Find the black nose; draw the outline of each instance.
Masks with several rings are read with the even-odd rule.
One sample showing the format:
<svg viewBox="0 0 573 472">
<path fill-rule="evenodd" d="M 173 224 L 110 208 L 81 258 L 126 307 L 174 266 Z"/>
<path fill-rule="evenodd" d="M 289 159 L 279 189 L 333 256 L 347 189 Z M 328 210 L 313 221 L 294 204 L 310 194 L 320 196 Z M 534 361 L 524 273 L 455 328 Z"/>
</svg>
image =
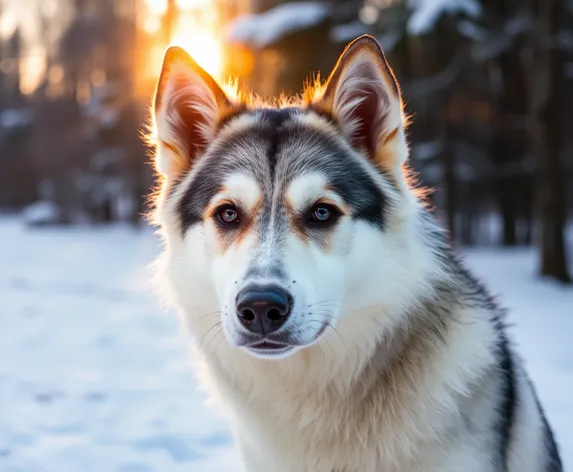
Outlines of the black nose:
<svg viewBox="0 0 573 472">
<path fill-rule="evenodd" d="M 271 333 L 279 329 L 286 321 L 290 313 L 291 308 L 290 295 L 284 290 L 276 286 L 257 286 L 243 289 L 238 295 L 236 305 L 237 315 L 241 324 L 251 332 L 264 335 Z"/>
</svg>

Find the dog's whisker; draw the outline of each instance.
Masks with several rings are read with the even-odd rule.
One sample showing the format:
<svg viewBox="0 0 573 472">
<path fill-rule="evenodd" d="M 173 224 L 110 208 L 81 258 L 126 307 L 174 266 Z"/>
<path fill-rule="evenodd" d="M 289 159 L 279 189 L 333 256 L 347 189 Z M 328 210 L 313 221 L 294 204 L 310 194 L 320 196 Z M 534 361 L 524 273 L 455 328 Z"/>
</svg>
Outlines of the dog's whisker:
<svg viewBox="0 0 573 472">
<path fill-rule="evenodd" d="M 209 328 L 206 332 L 204 332 L 199 341 L 200 346 L 201 345 L 203 341 L 203 340 L 207 335 L 210 332 L 215 328 L 220 325 L 222 324 L 222 320 L 220 320 Z"/>
<path fill-rule="evenodd" d="M 220 338 L 216 345 L 215 344 L 214 350 L 217 351 L 219 346 L 221 343 L 221 341 L 226 341 L 226 337 L 223 332 L 223 334 Z M 219 330 L 218 330 L 216 335 L 220 334 L 223 330 L 222 328 Z"/>
<path fill-rule="evenodd" d="M 214 311 L 216 312 L 209 313 L 202 316 L 197 319 L 191 321 L 191 325 L 198 323 L 207 319 L 211 317 L 212 316 L 220 315 L 224 313 L 221 311 Z"/>
<path fill-rule="evenodd" d="M 333 353 L 335 352 L 331 345 L 330 344 L 325 337 L 322 337 L 322 341 L 323 339 L 329 347 Z M 320 333 L 320 329 L 317 329 L 311 326 L 310 328 L 316 331 L 317 335 L 318 334 Z M 320 340 L 321 336 L 318 336 L 316 339 L 318 345 L 320 346 Z M 323 351 L 323 355 L 324 357 L 324 353 Z M 321 349 L 322 351 L 322 346 Z"/>
<path fill-rule="evenodd" d="M 323 304 L 316 306 L 312 307 L 308 307 L 306 308 L 315 309 L 319 308 L 326 309 L 334 309 L 339 305 L 337 304 Z"/>
<path fill-rule="evenodd" d="M 332 319 L 336 319 L 337 317 L 333 315 L 330 314 L 330 311 L 324 311 L 316 310 L 308 314 L 319 315 L 328 318 Z"/>
<path fill-rule="evenodd" d="M 315 310 L 312 312 L 310 312 L 314 315 L 318 315 L 324 318 L 326 318 L 331 320 L 335 320 L 338 318 L 331 314 L 329 310 Z M 334 327 L 332 323 L 328 322 L 326 323 L 328 328 L 329 327 L 336 332 L 336 333 L 346 348 L 347 347 L 338 330 Z M 323 322 L 321 323 L 325 322 L 321 320 L 312 319 L 308 322 Z"/>
<path fill-rule="evenodd" d="M 329 326 L 338 336 L 343 344 L 345 348 L 346 350 L 347 348 L 347 346 L 339 331 L 335 327 L 330 324 L 329 325 Z"/>
<path fill-rule="evenodd" d="M 323 370 L 325 367 L 325 356 L 324 351 L 321 344 L 320 343 L 320 338 L 319 340 L 317 337 L 316 342 L 321 351 L 322 365 Z"/>
<path fill-rule="evenodd" d="M 219 327 L 219 329 L 217 329 L 211 337 L 207 344 L 208 346 L 217 336 L 217 335 L 223 331 L 222 327 Z"/>
<path fill-rule="evenodd" d="M 218 335 L 222 332 L 222 327 L 214 332 L 214 334 L 205 345 L 205 350 L 208 350 L 209 348 L 209 346 L 212 342 L 217 336 Z M 223 336 L 224 338 L 224 335 Z"/>
<path fill-rule="evenodd" d="M 320 304 L 324 304 L 331 303 L 334 305 L 338 304 L 342 301 L 341 299 L 335 300 L 337 299 L 334 299 L 330 300 L 326 300 L 320 301 L 306 305 L 309 307 L 311 307 Z"/>
<path fill-rule="evenodd" d="M 313 309 L 308 312 L 311 313 L 323 313 L 328 314 L 332 316 L 332 308 L 326 307 L 325 308 Z"/>
<path fill-rule="evenodd" d="M 346 350 L 347 346 L 339 331 L 330 323 L 326 322 L 326 323 L 322 320 L 314 319 L 308 320 L 309 323 L 314 322 L 319 322 L 327 325 L 327 330 L 326 328 L 325 333 L 328 332 L 328 328 L 332 329 L 332 330 L 338 335 Z M 312 326 L 310 328 L 314 329 Z"/>
</svg>

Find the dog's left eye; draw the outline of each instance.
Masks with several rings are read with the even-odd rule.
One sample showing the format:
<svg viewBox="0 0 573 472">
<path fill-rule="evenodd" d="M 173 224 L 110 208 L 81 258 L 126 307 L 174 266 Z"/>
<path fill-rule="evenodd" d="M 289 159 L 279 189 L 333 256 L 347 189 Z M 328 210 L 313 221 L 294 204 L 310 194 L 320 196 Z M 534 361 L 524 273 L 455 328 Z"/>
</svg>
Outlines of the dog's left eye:
<svg viewBox="0 0 573 472">
<path fill-rule="evenodd" d="M 239 223 L 239 212 L 234 206 L 230 204 L 226 204 L 218 208 L 216 215 L 219 222 L 225 225 L 231 225 Z"/>
<path fill-rule="evenodd" d="M 331 222 L 338 216 L 338 211 L 335 206 L 329 204 L 323 203 L 318 203 L 311 209 L 310 216 L 310 222 L 316 224 L 322 224 L 326 223 Z"/>
</svg>

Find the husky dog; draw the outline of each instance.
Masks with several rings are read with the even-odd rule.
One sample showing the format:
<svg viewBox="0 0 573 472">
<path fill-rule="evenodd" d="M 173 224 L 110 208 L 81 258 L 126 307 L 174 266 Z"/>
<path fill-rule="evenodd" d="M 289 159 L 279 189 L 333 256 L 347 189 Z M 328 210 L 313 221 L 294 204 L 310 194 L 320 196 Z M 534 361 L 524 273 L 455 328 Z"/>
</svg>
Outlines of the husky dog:
<svg viewBox="0 0 573 472">
<path fill-rule="evenodd" d="M 182 48 L 168 49 L 156 94 L 154 113 L 157 170 L 163 175 L 154 216 L 166 245 L 159 264 L 169 300 L 180 309 L 195 339 L 206 380 L 227 410 L 247 472 L 557 472 L 563 470 L 552 433 L 522 363 L 507 338 L 503 312 L 481 284 L 462 266 L 405 169 L 408 152 L 400 88 L 377 41 L 366 35 L 349 44 L 324 86 L 310 87 L 298 102 L 271 106 L 229 96 Z"/>
</svg>

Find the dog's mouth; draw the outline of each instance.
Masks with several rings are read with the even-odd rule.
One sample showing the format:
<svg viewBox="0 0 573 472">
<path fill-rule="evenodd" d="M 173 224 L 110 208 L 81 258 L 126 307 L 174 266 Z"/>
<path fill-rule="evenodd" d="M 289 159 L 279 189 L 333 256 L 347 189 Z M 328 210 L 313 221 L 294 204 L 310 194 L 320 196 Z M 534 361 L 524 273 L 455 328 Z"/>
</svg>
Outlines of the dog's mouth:
<svg viewBox="0 0 573 472">
<path fill-rule="evenodd" d="M 265 357 L 278 356 L 287 352 L 294 348 L 294 346 L 289 344 L 281 343 L 272 341 L 264 340 L 264 341 L 251 344 L 245 346 L 246 348 L 255 354 L 265 356 Z"/>
<path fill-rule="evenodd" d="M 282 334 L 280 337 L 271 335 L 262 337 L 254 338 L 250 336 L 243 336 L 238 345 L 257 357 L 270 358 L 280 358 L 285 357 L 299 350 L 314 344 L 328 327 L 328 323 L 324 322 L 322 326 L 317 330 L 313 340 L 309 342 L 304 342 L 298 341 L 290 336 L 288 332 Z"/>
</svg>

